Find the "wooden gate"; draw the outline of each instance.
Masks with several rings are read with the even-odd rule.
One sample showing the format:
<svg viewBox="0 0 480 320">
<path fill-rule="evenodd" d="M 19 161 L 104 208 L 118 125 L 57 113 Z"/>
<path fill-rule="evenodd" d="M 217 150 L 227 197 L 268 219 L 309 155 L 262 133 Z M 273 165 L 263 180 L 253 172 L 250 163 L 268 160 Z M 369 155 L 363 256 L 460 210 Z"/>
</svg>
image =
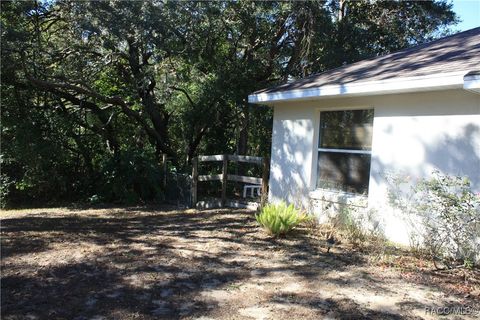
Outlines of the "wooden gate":
<svg viewBox="0 0 480 320">
<path fill-rule="evenodd" d="M 244 202 L 227 198 L 227 181 L 233 181 L 247 183 L 261 186 L 261 202 L 266 201 L 268 189 L 269 161 L 268 158 L 248 156 L 228 155 L 204 155 L 196 157 L 192 161 L 193 168 L 192 171 L 192 188 L 191 186 L 192 207 L 203 208 L 233 207 L 238 208 L 256 208 L 259 204 L 258 202 L 252 203 L 244 203 Z M 204 181 L 221 181 L 222 185 L 221 194 L 221 198 L 208 201 L 198 201 L 197 195 L 198 187 L 198 183 Z M 262 177 L 243 176 L 239 175 L 228 174 L 228 161 L 237 162 L 241 162 L 257 164 L 262 166 Z M 222 161 L 222 174 L 200 175 L 199 176 L 198 167 L 199 162 L 207 162 L 210 161 Z"/>
</svg>

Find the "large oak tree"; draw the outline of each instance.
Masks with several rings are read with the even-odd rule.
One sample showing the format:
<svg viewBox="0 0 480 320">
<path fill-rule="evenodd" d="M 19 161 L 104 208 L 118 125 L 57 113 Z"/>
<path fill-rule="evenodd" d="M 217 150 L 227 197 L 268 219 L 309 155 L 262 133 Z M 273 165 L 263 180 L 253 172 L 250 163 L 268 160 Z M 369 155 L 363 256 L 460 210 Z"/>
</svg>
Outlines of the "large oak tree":
<svg viewBox="0 0 480 320">
<path fill-rule="evenodd" d="M 99 193 L 112 176 L 120 177 L 118 183 L 140 190 L 162 154 L 167 154 L 181 171 L 197 153 L 231 153 L 268 155 L 271 130 L 271 110 L 249 106 L 246 99 L 252 91 L 372 56 L 382 54 L 430 40 L 444 34 L 456 20 L 450 4 L 443 1 L 318 1 L 300 2 L 274 1 L 182 2 L 153 0 L 149 1 L 5 1 L 1 3 L 2 43 L 2 176 L 10 190 L 27 190 L 41 198 L 53 198 L 53 190 L 59 190 L 59 198 L 66 197 L 75 189 L 82 196 Z M 130 166 L 151 168 L 131 173 L 138 178 L 127 178 L 124 173 Z M 128 159 L 133 152 L 146 165 L 140 166 Z"/>
</svg>

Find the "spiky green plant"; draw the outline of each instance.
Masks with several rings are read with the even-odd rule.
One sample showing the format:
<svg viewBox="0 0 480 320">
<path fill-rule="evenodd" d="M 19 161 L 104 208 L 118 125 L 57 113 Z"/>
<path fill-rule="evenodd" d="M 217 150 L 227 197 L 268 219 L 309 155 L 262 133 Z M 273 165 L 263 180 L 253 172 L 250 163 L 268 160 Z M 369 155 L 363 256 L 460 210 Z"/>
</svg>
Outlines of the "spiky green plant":
<svg viewBox="0 0 480 320">
<path fill-rule="evenodd" d="M 277 204 L 269 204 L 263 207 L 260 213 L 256 215 L 256 219 L 259 224 L 263 227 L 272 235 L 276 237 L 287 234 L 289 232 L 302 222 L 308 220 L 308 216 L 298 210 L 291 204 L 287 206 L 284 202 Z"/>
</svg>

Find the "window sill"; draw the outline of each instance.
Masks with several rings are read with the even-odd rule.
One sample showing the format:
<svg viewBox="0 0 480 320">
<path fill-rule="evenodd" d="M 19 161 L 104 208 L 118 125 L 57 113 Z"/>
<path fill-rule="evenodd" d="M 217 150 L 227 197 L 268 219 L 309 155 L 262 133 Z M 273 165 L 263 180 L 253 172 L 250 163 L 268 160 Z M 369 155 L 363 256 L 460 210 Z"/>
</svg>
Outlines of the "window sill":
<svg viewBox="0 0 480 320">
<path fill-rule="evenodd" d="M 361 207 L 368 207 L 368 196 L 339 191 L 330 190 L 324 189 L 317 189 L 308 193 L 311 199 L 318 200 L 347 205 Z"/>
</svg>

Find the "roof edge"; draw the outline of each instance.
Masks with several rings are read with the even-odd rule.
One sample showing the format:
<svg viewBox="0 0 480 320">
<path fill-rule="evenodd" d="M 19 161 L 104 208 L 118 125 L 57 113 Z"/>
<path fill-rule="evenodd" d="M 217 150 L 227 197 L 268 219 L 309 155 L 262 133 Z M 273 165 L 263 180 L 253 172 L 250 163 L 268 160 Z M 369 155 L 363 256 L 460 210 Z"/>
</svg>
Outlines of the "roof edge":
<svg viewBox="0 0 480 320">
<path fill-rule="evenodd" d="M 378 55 L 374 56 L 351 63 L 344 65 L 340 66 L 317 73 L 312 74 L 306 77 L 294 81 L 292 82 L 303 81 L 320 76 L 323 74 L 326 74 L 336 70 L 340 70 L 348 66 L 354 66 L 361 63 L 370 62 L 380 59 L 384 59 L 390 57 L 395 57 L 399 55 L 405 54 L 421 50 L 456 37 L 462 36 L 462 35 L 474 32 L 477 30 L 480 32 L 480 27 L 476 27 L 470 29 L 459 32 L 429 41 L 421 43 L 392 52 Z M 262 92 L 278 92 L 282 91 L 282 87 L 290 83 L 284 83 L 271 87 L 258 90 L 252 93 L 252 95 L 258 94 Z"/>
<path fill-rule="evenodd" d="M 255 104 L 271 104 L 275 102 L 304 100 L 308 100 L 324 98 L 347 97 L 351 96 L 374 95 L 424 91 L 430 91 L 459 88 L 463 88 L 464 84 L 464 76 L 468 71 L 463 71 L 444 73 L 440 73 L 433 75 L 410 77 L 397 78 L 375 81 L 369 81 L 331 85 L 320 86 L 312 88 L 288 90 L 268 93 L 268 92 L 248 95 L 248 102 Z"/>
</svg>

